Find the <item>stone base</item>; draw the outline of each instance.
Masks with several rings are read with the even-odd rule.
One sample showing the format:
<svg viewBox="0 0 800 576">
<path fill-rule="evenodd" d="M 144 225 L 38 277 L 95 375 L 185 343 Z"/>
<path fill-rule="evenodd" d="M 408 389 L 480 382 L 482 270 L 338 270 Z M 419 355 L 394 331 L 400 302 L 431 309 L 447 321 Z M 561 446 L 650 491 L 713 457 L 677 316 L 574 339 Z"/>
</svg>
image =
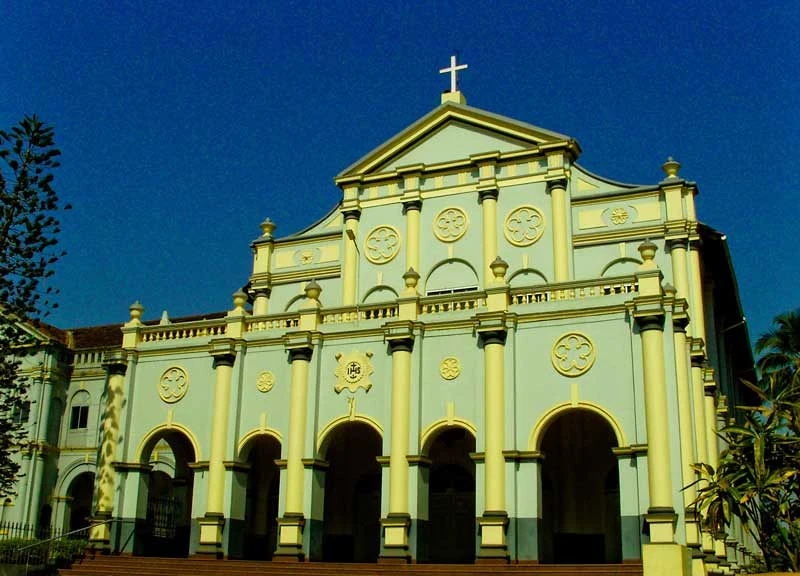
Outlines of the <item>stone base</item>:
<svg viewBox="0 0 800 576">
<path fill-rule="evenodd" d="M 379 561 L 410 563 L 409 544 L 409 531 L 411 523 L 410 515 L 405 513 L 389 513 L 387 517 L 381 520 L 381 524 L 383 533 L 383 546 Z"/>
<path fill-rule="evenodd" d="M 643 545 L 643 576 L 688 576 L 691 574 L 690 557 L 687 547 L 674 543 L 650 543 Z"/>
<path fill-rule="evenodd" d="M 200 530 L 198 547 L 196 551 L 196 555 L 211 556 L 219 558 L 223 558 L 224 554 L 223 545 L 223 533 L 225 525 L 225 518 L 223 514 L 219 513 L 207 513 L 202 517 L 197 519 Z"/>
<path fill-rule="evenodd" d="M 89 549 L 95 554 L 109 554 L 111 551 L 110 539 L 111 527 L 111 512 L 98 511 L 95 515 L 89 518 L 90 525 L 89 536 Z"/>
<path fill-rule="evenodd" d="M 511 560 L 507 547 L 506 536 L 506 532 L 509 522 L 507 513 L 503 511 L 487 511 L 478 520 L 480 536 L 480 549 L 476 559 L 476 563 L 507 563 Z"/>
<path fill-rule="evenodd" d="M 286 513 L 283 517 L 278 519 L 278 546 L 273 557 L 273 561 L 296 562 L 300 562 L 305 560 L 305 552 L 303 546 L 305 519 L 302 513 Z"/>
</svg>

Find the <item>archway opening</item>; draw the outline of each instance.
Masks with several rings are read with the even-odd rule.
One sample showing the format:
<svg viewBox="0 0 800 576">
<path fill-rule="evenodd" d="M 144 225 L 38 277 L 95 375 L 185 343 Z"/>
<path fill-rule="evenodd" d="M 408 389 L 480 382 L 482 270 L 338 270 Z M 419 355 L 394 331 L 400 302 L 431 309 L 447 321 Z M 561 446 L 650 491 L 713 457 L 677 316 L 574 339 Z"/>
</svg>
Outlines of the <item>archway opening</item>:
<svg viewBox="0 0 800 576">
<path fill-rule="evenodd" d="M 476 509 L 475 465 L 469 454 L 475 451 L 475 438 L 468 430 L 458 427 L 444 429 L 432 439 L 426 453 L 431 462 L 428 486 L 428 517 L 429 521 L 428 552 L 428 561 L 432 563 L 473 563 L 475 559 Z"/>
<path fill-rule="evenodd" d="M 281 443 L 272 436 L 262 435 L 254 438 L 248 442 L 243 451 L 243 455 L 250 467 L 247 482 L 245 505 L 245 527 L 244 555 L 245 559 L 264 560 L 271 559 L 276 548 L 280 473 L 275 461 L 281 457 Z"/>
<path fill-rule="evenodd" d="M 591 411 L 576 409 L 565 413 L 555 419 L 545 431 L 540 447 L 544 457 L 541 468 L 542 504 L 542 529 L 540 533 L 540 561 L 544 563 L 621 563 L 619 484 L 617 461 L 611 449 L 618 444 L 613 429 L 603 417 Z"/>
<path fill-rule="evenodd" d="M 350 422 L 337 426 L 328 436 L 324 456 L 329 465 L 325 478 L 324 518 L 323 523 L 323 560 L 343 562 L 376 562 L 380 551 L 381 472 L 377 457 L 381 455 L 382 439 L 375 429 L 363 422 Z"/>
<path fill-rule="evenodd" d="M 89 517 L 91 516 L 95 477 L 95 473 L 87 471 L 79 474 L 71 481 L 67 490 L 67 503 L 64 520 L 64 531 L 69 532 L 75 531 L 89 526 Z"/>
<path fill-rule="evenodd" d="M 176 430 L 169 430 L 158 434 L 151 439 L 142 454 L 142 463 L 149 467 L 140 497 L 145 503 L 146 517 L 137 549 L 142 555 L 168 557 L 185 557 L 189 555 L 192 517 L 193 473 L 189 465 L 197 460 L 191 441 L 182 433 Z"/>
</svg>

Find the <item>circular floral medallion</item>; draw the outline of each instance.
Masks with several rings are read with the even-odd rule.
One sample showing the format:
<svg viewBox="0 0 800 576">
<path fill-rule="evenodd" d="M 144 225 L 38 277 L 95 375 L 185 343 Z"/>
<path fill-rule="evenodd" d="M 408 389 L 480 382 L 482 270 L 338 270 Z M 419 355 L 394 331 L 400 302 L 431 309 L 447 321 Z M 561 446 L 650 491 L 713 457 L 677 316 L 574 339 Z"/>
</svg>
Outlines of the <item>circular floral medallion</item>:
<svg viewBox="0 0 800 576">
<path fill-rule="evenodd" d="M 444 242 L 454 242 L 460 239 L 465 233 L 469 225 L 467 213 L 462 209 L 455 207 L 450 207 L 442 210 L 437 214 L 434 220 L 433 229 L 435 236 L 440 240 Z"/>
<path fill-rule="evenodd" d="M 440 365 L 440 375 L 446 380 L 452 380 L 458 377 L 461 372 L 460 361 L 455 357 L 448 357 L 443 359 Z"/>
<path fill-rule="evenodd" d="M 182 367 L 171 367 L 164 371 L 164 372 L 159 380 L 158 387 L 159 396 L 164 402 L 171 403 L 177 402 L 183 398 L 188 390 L 189 380 L 187 372 Z"/>
<path fill-rule="evenodd" d="M 576 332 L 572 332 L 564 335 L 559 338 L 554 345 L 552 352 L 552 362 L 555 369 L 560 373 L 566 376 L 573 377 L 586 373 L 590 369 L 594 363 L 596 358 L 595 348 L 593 343 L 586 335 Z"/>
<path fill-rule="evenodd" d="M 545 224 L 544 216 L 535 206 L 527 205 L 518 207 L 509 213 L 505 220 L 504 227 L 504 234 L 507 240 L 512 244 L 518 246 L 527 246 L 536 242 L 543 235 Z"/>
<path fill-rule="evenodd" d="M 629 213 L 624 208 L 619 207 L 612 209 L 611 213 L 610 218 L 613 224 L 618 225 L 624 224 L 628 221 L 629 217 Z"/>
<path fill-rule="evenodd" d="M 269 371 L 262 371 L 258 376 L 256 382 L 256 386 L 259 391 L 263 393 L 267 393 L 274 387 L 275 381 L 275 377 L 273 373 Z"/>
<path fill-rule="evenodd" d="M 367 258 L 370 262 L 377 264 L 383 264 L 389 262 L 398 254 L 400 247 L 400 236 L 397 230 L 390 226 L 383 225 L 375 228 L 369 233 L 364 243 L 364 251 Z"/>
</svg>

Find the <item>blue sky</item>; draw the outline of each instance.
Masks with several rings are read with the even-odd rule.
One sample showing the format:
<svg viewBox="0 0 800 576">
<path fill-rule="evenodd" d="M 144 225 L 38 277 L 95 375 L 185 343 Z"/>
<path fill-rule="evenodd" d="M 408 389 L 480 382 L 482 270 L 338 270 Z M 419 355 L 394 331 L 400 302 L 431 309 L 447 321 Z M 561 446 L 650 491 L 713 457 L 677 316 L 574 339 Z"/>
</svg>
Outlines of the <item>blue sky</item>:
<svg viewBox="0 0 800 576">
<path fill-rule="evenodd" d="M 251 265 L 249 245 L 266 215 L 277 222 L 280 236 L 296 231 L 326 213 L 340 198 L 332 178 L 343 168 L 436 106 L 449 81 L 438 73 L 455 50 L 470 67 L 459 79 L 469 104 L 575 137 L 583 147 L 582 166 L 610 178 L 633 183 L 655 183 L 663 177 L 660 166 L 668 154 L 682 162 L 681 176 L 699 183 L 698 209 L 701 220 L 727 234 L 752 336 L 764 331 L 775 314 L 798 306 L 800 271 L 796 239 L 800 124 L 799 55 L 800 3 L 793 1 L 757 2 L 353 2 L 39 2 L 6 2 L 0 22 L 0 126 L 8 127 L 32 112 L 55 126 L 63 156 L 56 182 L 61 197 L 75 208 L 64 216 L 60 245 L 70 253 L 58 267 L 55 283 L 61 290 L 60 306 L 48 320 L 62 328 L 125 321 L 129 303 L 141 299 L 149 319 L 167 309 L 172 317 L 228 309 L 232 293 L 247 281 Z"/>
</svg>

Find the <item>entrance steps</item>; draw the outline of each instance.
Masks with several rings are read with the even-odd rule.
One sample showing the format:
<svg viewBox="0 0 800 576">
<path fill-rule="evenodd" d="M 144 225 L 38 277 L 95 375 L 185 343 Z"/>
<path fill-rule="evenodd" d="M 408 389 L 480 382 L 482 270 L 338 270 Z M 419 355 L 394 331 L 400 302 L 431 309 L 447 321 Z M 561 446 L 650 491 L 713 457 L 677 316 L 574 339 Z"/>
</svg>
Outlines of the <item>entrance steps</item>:
<svg viewBox="0 0 800 576">
<path fill-rule="evenodd" d="M 76 561 L 71 568 L 58 570 L 61 576 L 262 576 L 340 576 L 344 574 L 358 576 L 393 576 L 401 573 L 410 576 L 495 576 L 503 574 L 522 576 L 643 576 L 641 563 L 619 564 L 579 564 L 575 565 L 485 564 L 470 565 L 436 564 L 368 564 L 312 562 L 302 563 L 268 562 L 191 558 L 187 559 L 120 556 L 98 556 Z"/>
</svg>

